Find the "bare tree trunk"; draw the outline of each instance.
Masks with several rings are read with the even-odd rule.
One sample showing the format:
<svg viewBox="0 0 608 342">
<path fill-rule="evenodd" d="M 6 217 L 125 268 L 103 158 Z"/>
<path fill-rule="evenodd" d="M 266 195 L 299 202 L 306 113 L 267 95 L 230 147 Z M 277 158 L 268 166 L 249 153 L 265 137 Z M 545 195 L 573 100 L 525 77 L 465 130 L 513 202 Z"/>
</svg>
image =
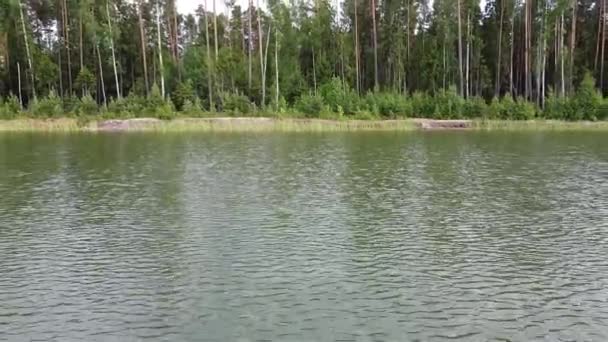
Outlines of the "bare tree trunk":
<svg viewBox="0 0 608 342">
<path fill-rule="evenodd" d="M 215 60 L 217 63 L 219 53 L 218 42 L 218 38 L 217 21 L 216 2 L 216 0 L 213 0 L 213 5 L 214 23 L 213 21 L 214 29 L 214 34 Z"/>
<path fill-rule="evenodd" d="M 214 74 L 212 64 L 210 45 L 207 11 L 205 7 L 204 11 L 205 27 L 206 51 L 207 49 L 207 60 L 208 78 L 207 76 L 208 84 L 209 101 L 210 107 L 210 111 L 214 111 L 212 76 Z"/>
<path fill-rule="evenodd" d="M 357 4 L 359 0 L 354 0 L 354 21 L 355 55 L 356 77 L 356 85 L 357 93 L 360 94 L 360 84 L 361 86 L 360 77 L 360 60 L 359 62 L 360 55 L 359 40 L 358 23 Z"/>
<path fill-rule="evenodd" d="M 121 96 L 120 85 L 118 76 L 116 59 L 114 45 L 114 37 L 113 37 L 111 21 L 110 17 L 109 6 L 108 1 L 106 1 L 106 11 L 107 17 L 110 36 L 110 45 L 112 57 L 113 66 L 113 70 L 115 79 L 117 96 L 120 100 Z"/>
<path fill-rule="evenodd" d="M 160 5 L 157 1 L 156 7 L 157 21 L 157 42 L 159 62 L 159 68 L 161 83 L 161 95 L 164 99 L 165 95 L 165 89 L 164 72 L 164 68 L 162 54 L 161 36 L 160 13 Z"/>
<path fill-rule="evenodd" d="M 525 93 L 525 98 L 529 100 L 531 97 L 531 77 L 530 73 L 531 57 L 530 51 L 531 45 L 531 1 L 525 1 L 525 35 L 524 46 L 525 44 L 524 53 L 524 68 L 525 87 L 524 95 Z"/>
<path fill-rule="evenodd" d="M 379 90 L 379 84 L 378 53 L 377 33 L 376 16 L 376 9 L 375 0 L 371 0 L 371 6 L 373 37 L 374 59 L 374 89 L 375 91 Z"/>
<path fill-rule="evenodd" d="M 604 86 L 604 66 L 605 48 L 605 44 L 606 36 L 605 38 L 606 26 L 606 1 L 604 0 L 602 2 L 602 15 L 601 21 L 602 19 L 601 45 L 600 68 L 600 89 L 603 94 Z"/>
<path fill-rule="evenodd" d="M 248 49 L 248 80 L 249 90 L 251 90 L 252 86 L 252 14 L 253 0 L 249 0 L 248 19 L 248 45 L 247 43 Z"/>
<path fill-rule="evenodd" d="M 501 74 L 502 50 L 502 36 L 503 28 L 504 6 L 504 0 L 500 0 L 500 16 L 498 42 L 497 64 L 495 84 L 495 97 L 500 96 Z"/>
<path fill-rule="evenodd" d="M 69 21 L 68 14 L 67 1 L 63 0 L 63 13 L 65 29 L 64 31 L 65 37 L 65 44 L 67 60 L 68 68 L 67 67 L 68 73 L 68 82 L 70 96 L 73 89 L 72 78 L 71 55 L 69 43 L 70 43 L 69 30 Z"/>
<path fill-rule="evenodd" d="M 560 17 L 560 49 L 559 53 L 561 57 L 560 58 L 560 65 L 561 81 L 560 85 L 561 97 L 565 96 L 565 73 L 564 50 L 564 16 L 563 11 Z"/>
<path fill-rule="evenodd" d="M 101 85 L 101 89 L 104 107 L 107 107 L 107 100 L 105 88 L 104 77 L 103 72 L 103 68 L 101 56 L 99 47 L 99 43 L 96 43 L 96 46 L 95 46 L 97 54 L 99 67 L 99 72 Z"/>
<path fill-rule="evenodd" d="M 260 65 L 261 71 L 262 93 L 262 97 L 261 106 L 265 106 L 266 92 L 266 82 L 263 58 L 263 36 L 261 20 L 261 14 L 262 12 L 260 6 L 259 0 L 257 2 L 257 16 L 258 28 L 259 50 Z"/>
<path fill-rule="evenodd" d="M 23 108 L 23 98 L 22 94 L 21 75 L 21 69 L 20 64 L 21 63 L 17 62 L 18 84 L 18 91 L 20 107 L 21 111 Z"/>
<path fill-rule="evenodd" d="M 465 76 L 465 97 L 469 98 L 470 94 L 469 84 L 470 78 L 469 74 L 470 72 L 470 60 L 471 38 L 471 34 L 470 15 L 470 11 L 467 11 L 467 34 L 466 53 Z"/>
<path fill-rule="evenodd" d="M 26 54 L 28 62 L 28 66 L 30 73 L 31 78 L 32 96 L 35 101 L 36 98 L 35 75 L 33 67 L 32 58 L 29 47 L 29 43 L 27 37 L 27 33 L 25 25 L 24 17 L 23 12 L 23 6 L 20 0 L 18 0 L 20 17 L 21 19 L 22 29 L 24 42 L 26 50 Z"/>
<path fill-rule="evenodd" d="M 275 102 L 278 110 L 280 93 L 279 78 L 279 65 L 278 61 L 279 45 L 279 41 L 278 30 L 279 29 L 275 28 L 275 88 L 276 91 L 275 96 Z"/>
<path fill-rule="evenodd" d="M 596 2 L 599 4 L 598 13 L 598 26 L 596 42 L 596 48 L 594 64 L 594 72 L 597 72 L 599 54 L 601 45 L 601 37 L 602 37 L 601 33 L 603 30 L 603 21 L 604 23 L 603 17 L 604 1 L 606 0 L 600 0 Z"/>
<path fill-rule="evenodd" d="M 461 16 L 461 0 L 457 0 L 457 21 L 458 29 L 457 27 L 458 35 L 458 57 L 459 61 L 458 65 L 459 69 L 459 82 L 460 86 L 459 90 L 461 96 L 465 96 L 464 84 L 463 63 L 462 37 Z"/>
<path fill-rule="evenodd" d="M 510 55 L 509 78 L 509 91 L 513 96 L 514 90 L 514 51 L 514 29 L 515 17 L 516 3 L 514 2 L 513 12 L 511 16 L 511 20 L 510 41 Z"/>
<path fill-rule="evenodd" d="M 267 72 L 268 57 L 268 53 L 271 37 L 271 31 L 272 21 L 269 25 L 267 33 L 266 44 L 264 55 L 263 72 L 263 76 L 264 80 L 263 82 L 265 85 L 266 81 L 265 80 Z"/>
<path fill-rule="evenodd" d="M 317 86 L 316 71 L 316 67 L 315 52 L 314 45 L 312 48 L 312 58 L 313 76 L 313 80 L 314 92 L 316 96 L 317 94 Z"/>
<path fill-rule="evenodd" d="M 147 64 L 147 55 L 146 50 L 145 37 L 146 37 L 144 24 L 142 16 L 142 12 L 143 0 L 139 0 L 139 5 L 137 10 L 138 12 L 138 16 L 140 36 L 140 43 L 142 51 L 142 55 L 143 71 L 144 77 L 145 93 L 148 97 L 149 87 L 148 75 Z"/>
<path fill-rule="evenodd" d="M 574 67 L 575 55 L 576 33 L 577 11 L 577 0 L 572 0 L 572 17 L 571 30 L 570 53 L 570 68 L 569 72 L 570 76 L 569 83 L 569 93 L 574 93 Z"/>
</svg>

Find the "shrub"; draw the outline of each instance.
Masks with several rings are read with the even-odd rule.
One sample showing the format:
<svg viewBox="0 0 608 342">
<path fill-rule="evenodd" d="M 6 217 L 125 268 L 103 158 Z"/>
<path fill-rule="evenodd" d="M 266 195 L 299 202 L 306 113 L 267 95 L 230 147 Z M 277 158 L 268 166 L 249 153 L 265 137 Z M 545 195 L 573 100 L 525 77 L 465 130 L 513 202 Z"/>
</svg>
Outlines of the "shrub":
<svg viewBox="0 0 608 342">
<path fill-rule="evenodd" d="M 59 98 L 54 90 L 51 90 L 48 95 L 48 96 L 41 99 L 35 99 L 30 106 L 30 111 L 32 115 L 39 117 L 61 117 L 64 113 L 62 104 L 62 100 Z"/>
<path fill-rule="evenodd" d="M 10 95 L 5 101 L 0 100 L 0 119 L 13 119 L 19 114 L 21 110 L 21 106 L 19 100 L 14 95 Z"/>
<path fill-rule="evenodd" d="M 304 94 L 297 99 L 295 104 L 295 108 L 299 111 L 304 114 L 308 117 L 318 117 L 321 111 L 323 110 L 324 106 L 323 98 L 319 96 L 311 94 Z"/>
<path fill-rule="evenodd" d="M 171 95 L 171 99 L 173 103 L 177 110 L 182 111 L 185 102 L 188 101 L 193 104 L 195 98 L 195 94 L 191 82 L 187 80 L 187 82 L 178 84 L 175 90 Z"/>
<path fill-rule="evenodd" d="M 113 117 L 125 117 L 146 116 L 148 111 L 147 108 L 147 103 L 146 99 L 131 92 L 128 97 L 117 99 L 113 99 L 108 105 L 106 116 Z M 152 107 L 152 112 L 154 109 Z"/>
<path fill-rule="evenodd" d="M 466 100 L 464 104 L 463 113 L 464 117 L 469 118 L 480 118 L 486 115 L 488 111 L 488 107 L 484 99 L 480 97 L 475 96 Z"/>
<path fill-rule="evenodd" d="M 572 111 L 573 116 L 568 119 L 573 120 L 597 120 L 598 116 L 598 112 L 603 101 L 602 97 L 595 87 L 595 81 L 589 72 L 586 72 L 583 79 L 576 92 L 573 99 L 575 110 Z"/>
<path fill-rule="evenodd" d="M 169 120 L 174 118 L 176 116 L 176 112 L 174 108 L 170 103 L 166 102 L 156 107 L 155 107 L 153 112 L 155 117 L 159 119 L 165 120 Z"/>
<path fill-rule="evenodd" d="M 222 93 L 221 96 L 222 110 L 229 113 L 233 115 L 248 115 L 254 112 L 252 104 L 246 96 L 241 94 L 227 93 Z"/>
<path fill-rule="evenodd" d="M 545 101 L 545 107 L 543 112 L 543 116 L 548 119 L 562 120 L 566 120 L 573 116 L 572 111 L 574 109 L 571 102 L 569 98 L 561 97 L 557 96 L 553 90 L 549 89 L 548 95 Z"/>
<path fill-rule="evenodd" d="M 77 115 L 82 116 L 94 115 L 98 113 L 98 106 L 96 102 L 91 95 L 87 93 L 83 97 L 78 100 L 75 111 Z"/>
<path fill-rule="evenodd" d="M 502 106 L 501 101 L 498 97 L 493 97 L 489 106 L 488 106 L 486 111 L 484 115 L 482 115 L 482 118 L 487 119 L 497 119 L 501 117 L 502 110 Z"/>
<path fill-rule="evenodd" d="M 447 90 L 443 90 L 438 93 L 434 98 L 435 106 L 434 117 L 440 119 L 459 119 L 463 117 L 464 98 L 458 95 L 455 86 L 450 86 Z"/>
<path fill-rule="evenodd" d="M 201 103 L 200 98 L 196 97 L 194 97 L 194 101 L 186 100 L 185 101 L 183 105 L 182 112 L 186 115 L 192 117 L 198 117 L 202 116 L 204 112 L 203 111 Z"/>
<path fill-rule="evenodd" d="M 345 86 L 339 78 L 335 77 L 330 81 L 323 84 L 319 89 L 319 93 L 322 98 L 324 103 L 329 106 L 330 110 L 336 113 L 352 114 L 357 110 L 359 97 L 351 88 Z"/>
<path fill-rule="evenodd" d="M 531 120 L 535 118 L 536 114 L 536 105 L 533 103 L 524 99 L 523 97 L 518 97 L 515 102 L 515 106 L 511 118 L 515 120 Z"/>
<path fill-rule="evenodd" d="M 412 108 L 412 104 L 408 101 L 407 97 L 400 94 L 392 93 L 368 93 L 365 98 L 366 108 L 370 112 L 380 116 L 392 118 L 401 117 L 407 117 L 412 116 L 413 111 Z"/>
<path fill-rule="evenodd" d="M 425 93 L 421 92 L 415 92 L 411 98 L 412 110 L 414 118 L 415 117 L 430 118 L 434 116 L 435 112 L 435 108 L 434 99 Z"/>
</svg>

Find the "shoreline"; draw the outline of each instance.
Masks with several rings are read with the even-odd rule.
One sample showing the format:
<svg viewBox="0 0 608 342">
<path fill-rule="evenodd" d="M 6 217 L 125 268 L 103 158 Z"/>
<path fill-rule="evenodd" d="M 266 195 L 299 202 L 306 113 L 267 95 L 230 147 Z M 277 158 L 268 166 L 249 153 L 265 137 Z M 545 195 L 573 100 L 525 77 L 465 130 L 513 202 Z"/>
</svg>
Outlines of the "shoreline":
<svg viewBox="0 0 608 342">
<path fill-rule="evenodd" d="M 548 131 L 552 130 L 573 131 L 608 131 L 608 121 L 579 121 L 575 122 L 546 120 L 516 121 L 486 120 L 444 120 L 422 119 L 417 118 L 394 120 L 336 120 L 258 117 L 215 117 L 213 118 L 178 118 L 171 120 L 162 120 L 150 118 L 95 120 L 86 121 L 74 118 L 40 119 L 23 118 L 8 120 L 0 120 L 0 132 L 90 132 L 94 133 L 111 132 L 268 132 L 276 131 L 281 132 L 370 131 L 409 131 L 474 130 L 478 131 L 489 130 L 531 130 Z"/>
</svg>

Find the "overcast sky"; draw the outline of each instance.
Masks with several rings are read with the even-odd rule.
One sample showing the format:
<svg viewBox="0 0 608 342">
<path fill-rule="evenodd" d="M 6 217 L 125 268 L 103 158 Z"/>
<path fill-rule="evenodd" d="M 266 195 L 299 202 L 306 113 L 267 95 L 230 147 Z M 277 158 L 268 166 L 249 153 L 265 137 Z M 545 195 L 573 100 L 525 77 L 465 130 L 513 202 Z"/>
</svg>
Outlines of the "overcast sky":
<svg viewBox="0 0 608 342">
<path fill-rule="evenodd" d="M 177 0 L 178 8 L 179 13 L 193 13 L 198 6 L 206 3 L 207 8 L 212 9 L 213 4 L 213 0 Z M 225 12 L 226 8 L 224 4 L 224 0 L 216 0 L 217 11 Z M 238 0 L 235 2 L 243 7 L 246 7 L 249 1 L 247 0 Z M 486 0 L 481 0 L 480 5 L 483 11 Z M 339 0 L 330 0 L 334 3 Z M 253 0 L 255 4 L 259 0 Z M 430 2 L 432 6 L 432 0 Z"/>
</svg>

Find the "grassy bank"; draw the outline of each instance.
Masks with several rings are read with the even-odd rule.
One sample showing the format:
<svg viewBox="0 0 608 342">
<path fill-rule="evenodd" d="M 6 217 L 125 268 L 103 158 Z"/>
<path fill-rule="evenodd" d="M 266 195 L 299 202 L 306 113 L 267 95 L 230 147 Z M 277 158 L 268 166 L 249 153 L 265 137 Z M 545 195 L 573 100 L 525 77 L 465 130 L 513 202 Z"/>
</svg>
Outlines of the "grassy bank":
<svg viewBox="0 0 608 342">
<path fill-rule="evenodd" d="M 591 122 L 587 121 L 574 122 L 545 120 L 523 121 L 477 120 L 446 121 L 442 120 L 411 119 L 395 120 L 343 120 L 258 118 L 182 118 L 170 120 L 147 119 L 149 118 L 121 120 L 86 120 L 70 118 L 50 119 L 29 119 L 0 120 L 0 132 L 150 132 L 301 132 L 364 131 L 399 131 L 461 129 L 480 130 L 557 130 L 563 131 L 574 130 L 588 131 L 597 130 L 608 131 L 608 121 Z"/>
</svg>

